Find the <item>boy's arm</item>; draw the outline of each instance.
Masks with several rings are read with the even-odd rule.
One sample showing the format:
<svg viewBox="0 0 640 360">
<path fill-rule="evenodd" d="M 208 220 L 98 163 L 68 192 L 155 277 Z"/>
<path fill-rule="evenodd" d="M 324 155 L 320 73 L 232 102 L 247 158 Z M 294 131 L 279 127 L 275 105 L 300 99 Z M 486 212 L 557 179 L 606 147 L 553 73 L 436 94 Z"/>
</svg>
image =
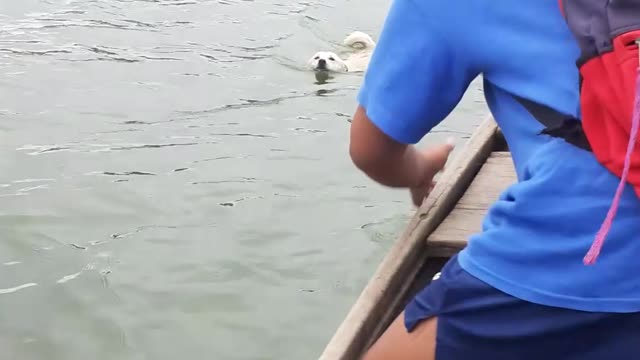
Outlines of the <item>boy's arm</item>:
<svg viewBox="0 0 640 360">
<path fill-rule="evenodd" d="M 358 96 L 359 105 L 351 125 L 350 154 L 356 166 L 377 182 L 387 186 L 412 188 L 430 185 L 432 177 L 442 168 L 451 149 L 451 145 L 444 145 L 424 151 L 417 151 L 413 145 L 452 111 L 477 73 L 470 65 L 470 60 L 462 56 L 461 46 L 443 34 L 450 24 L 439 24 L 437 14 L 429 14 L 428 1 L 394 0 L 384 25 L 382 33 L 373 55 Z"/>
<path fill-rule="evenodd" d="M 351 128 L 350 155 L 355 165 L 366 174 L 380 184 L 391 187 L 412 188 L 429 187 L 431 180 L 444 166 L 450 152 L 453 148 L 453 144 L 447 144 L 428 149 L 422 152 L 418 151 L 414 146 L 398 142 L 385 134 L 373 124 L 367 116 L 363 107 L 359 106 L 355 113 Z"/>
</svg>

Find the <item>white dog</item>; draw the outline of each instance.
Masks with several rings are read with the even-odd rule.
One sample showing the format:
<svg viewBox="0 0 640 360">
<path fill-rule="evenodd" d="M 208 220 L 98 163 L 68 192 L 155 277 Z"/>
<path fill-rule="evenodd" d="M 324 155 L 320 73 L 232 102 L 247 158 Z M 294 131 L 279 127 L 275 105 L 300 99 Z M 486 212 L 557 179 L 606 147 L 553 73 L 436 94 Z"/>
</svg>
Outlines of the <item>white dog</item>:
<svg viewBox="0 0 640 360">
<path fill-rule="evenodd" d="M 344 39 L 343 44 L 356 51 L 347 58 L 343 59 L 335 53 L 327 51 L 322 51 L 318 52 L 308 60 L 308 66 L 315 71 L 344 72 L 363 72 L 367 69 L 371 56 L 376 44 L 370 36 L 365 33 L 359 31 L 355 31 L 350 34 Z"/>
</svg>

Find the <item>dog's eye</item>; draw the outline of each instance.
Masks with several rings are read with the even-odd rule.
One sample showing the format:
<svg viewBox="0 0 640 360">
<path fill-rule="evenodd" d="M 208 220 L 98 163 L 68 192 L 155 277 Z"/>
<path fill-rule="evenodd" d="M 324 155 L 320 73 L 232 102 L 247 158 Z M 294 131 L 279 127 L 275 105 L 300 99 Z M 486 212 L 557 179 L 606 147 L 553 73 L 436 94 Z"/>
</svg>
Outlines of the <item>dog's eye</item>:
<svg viewBox="0 0 640 360">
<path fill-rule="evenodd" d="M 336 60 L 332 57 L 329 57 L 330 62 L 331 61 L 335 61 Z"/>
<path fill-rule="evenodd" d="M 318 60 L 319 58 L 319 56 L 317 56 L 313 59 Z"/>
</svg>

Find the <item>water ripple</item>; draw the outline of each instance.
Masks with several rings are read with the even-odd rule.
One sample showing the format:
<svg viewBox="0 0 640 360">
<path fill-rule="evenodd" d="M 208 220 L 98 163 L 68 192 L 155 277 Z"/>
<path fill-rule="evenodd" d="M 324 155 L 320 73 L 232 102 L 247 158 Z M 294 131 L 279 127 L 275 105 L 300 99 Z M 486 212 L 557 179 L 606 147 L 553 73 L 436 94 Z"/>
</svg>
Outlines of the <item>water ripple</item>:
<svg viewBox="0 0 640 360">
<path fill-rule="evenodd" d="M 156 176 L 157 174 L 149 172 L 135 171 L 115 172 L 103 171 L 105 172 L 99 172 L 98 174 L 110 176 Z"/>
<path fill-rule="evenodd" d="M 72 52 L 68 50 L 54 50 L 56 49 L 48 50 L 24 50 L 8 48 L 0 48 L 0 53 L 7 53 L 13 55 L 21 55 L 40 56 L 56 54 L 62 54 L 60 53 L 67 54 Z"/>
<path fill-rule="evenodd" d="M 22 285 L 21 285 L 11 288 L 0 289 L 0 294 L 7 294 L 16 292 L 26 288 L 27 288 L 39 285 L 36 283 L 27 283 Z"/>
<path fill-rule="evenodd" d="M 262 196 L 247 196 L 232 201 L 220 202 L 219 205 L 223 207 L 233 207 L 237 205 L 238 203 L 250 200 L 263 199 L 265 198 Z"/>
<path fill-rule="evenodd" d="M 56 281 L 57 282 L 55 283 L 62 284 L 77 278 L 77 277 L 81 275 L 82 271 L 76 273 L 64 276 L 60 279 Z"/>
<path fill-rule="evenodd" d="M 40 155 L 48 153 L 64 151 L 77 152 L 98 152 L 121 151 L 143 149 L 155 149 L 169 147 L 174 147 L 193 146 L 203 144 L 217 144 L 213 141 L 200 143 L 196 142 L 178 143 L 154 144 L 145 144 L 119 145 L 117 146 L 101 144 L 80 144 L 58 145 L 25 145 L 15 150 L 18 151 L 28 151 L 27 155 Z"/>
<path fill-rule="evenodd" d="M 256 107 L 264 107 L 279 104 L 284 101 L 312 96 L 325 96 L 347 88 L 337 88 L 335 89 L 322 89 L 310 92 L 283 96 L 265 100 L 249 99 L 240 99 L 243 103 L 232 104 L 228 104 L 209 109 L 201 110 L 189 110 L 177 111 L 176 113 L 184 119 L 196 118 L 203 115 L 208 115 L 218 113 L 225 111 Z"/>
<path fill-rule="evenodd" d="M 209 135 L 218 136 L 225 136 L 242 137 L 246 137 L 265 138 L 275 138 L 278 136 L 274 135 L 259 134 L 245 133 L 212 133 Z"/>
<path fill-rule="evenodd" d="M 248 177 L 243 177 L 243 178 L 236 180 L 226 180 L 206 181 L 202 181 L 192 182 L 191 184 L 195 185 L 210 184 L 218 184 L 239 183 L 255 183 L 257 179 Z"/>
</svg>

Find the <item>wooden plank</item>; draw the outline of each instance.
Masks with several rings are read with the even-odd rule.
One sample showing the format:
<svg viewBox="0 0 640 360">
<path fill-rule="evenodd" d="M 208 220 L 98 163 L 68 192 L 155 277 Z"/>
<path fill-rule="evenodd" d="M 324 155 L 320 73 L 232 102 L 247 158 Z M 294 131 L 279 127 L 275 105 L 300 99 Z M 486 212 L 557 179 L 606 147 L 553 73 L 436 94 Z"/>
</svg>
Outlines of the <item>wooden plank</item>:
<svg viewBox="0 0 640 360">
<path fill-rule="evenodd" d="M 465 191 L 491 152 L 496 139 L 497 127 L 493 118 L 488 117 L 476 130 L 465 146 L 446 169 L 438 180 L 436 187 L 415 214 L 404 231 L 394 244 L 325 348 L 319 360 L 349 360 L 358 359 L 379 336 L 400 311 L 403 306 L 412 283 L 426 260 L 426 238 L 446 217 Z"/>
<path fill-rule="evenodd" d="M 467 209 L 478 209 L 486 211 L 497 199 L 502 192 L 510 185 L 516 181 L 515 169 L 509 152 L 493 152 L 489 157 L 474 180 L 456 206 L 456 208 Z"/>
<path fill-rule="evenodd" d="M 465 246 L 469 236 L 480 231 L 482 222 L 489 208 L 506 188 L 517 181 L 516 175 L 512 160 L 509 152 L 493 152 L 489 157 L 465 192 L 449 215 L 427 239 L 428 247 L 431 254 L 446 255 L 450 256 Z"/>
</svg>

